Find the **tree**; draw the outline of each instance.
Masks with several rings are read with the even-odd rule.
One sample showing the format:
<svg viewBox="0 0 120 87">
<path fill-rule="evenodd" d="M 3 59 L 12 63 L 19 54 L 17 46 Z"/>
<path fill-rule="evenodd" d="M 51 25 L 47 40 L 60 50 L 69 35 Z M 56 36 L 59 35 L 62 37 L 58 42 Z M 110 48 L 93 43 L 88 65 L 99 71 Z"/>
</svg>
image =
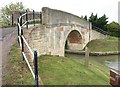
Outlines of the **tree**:
<svg viewBox="0 0 120 87">
<path fill-rule="evenodd" d="M 96 27 L 100 28 L 104 30 L 106 29 L 106 26 L 108 22 L 107 19 L 108 19 L 105 14 L 101 17 L 98 18 L 97 14 L 95 15 L 94 16 L 93 12 L 89 18 L 89 21 L 93 23 L 91 24 Z"/>
<path fill-rule="evenodd" d="M 109 23 L 107 26 L 107 31 L 108 31 L 110 35 L 118 37 L 120 37 L 120 25 L 116 22 L 112 21 L 114 22 Z"/>
<path fill-rule="evenodd" d="M 100 28 L 104 30 L 106 30 L 107 23 L 108 23 L 107 19 L 108 19 L 105 14 L 97 20 L 97 26 Z"/>
<path fill-rule="evenodd" d="M 12 14 L 12 11 L 24 11 L 25 10 L 22 2 L 16 2 L 16 4 L 11 3 L 8 5 L 7 5 L 1 9 L 1 12 L 5 15 L 10 16 L 8 15 Z"/>
<path fill-rule="evenodd" d="M 0 15 L 0 19 L 1 25 L 2 23 L 5 24 L 9 25 L 10 23 L 10 17 L 13 11 L 25 11 L 25 7 L 24 7 L 22 2 L 16 2 L 15 4 L 11 3 L 7 5 L 6 6 L 1 8 L 0 11 L 1 15 L 0 13 L 1 17 Z M 1 27 L 1 26 L 0 25 L 0 27 Z"/>
<path fill-rule="evenodd" d="M 97 23 L 98 19 L 97 15 L 98 14 L 94 15 L 93 12 L 89 18 L 89 20 L 92 24 L 92 25 L 97 27 L 98 26 Z"/>
</svg>

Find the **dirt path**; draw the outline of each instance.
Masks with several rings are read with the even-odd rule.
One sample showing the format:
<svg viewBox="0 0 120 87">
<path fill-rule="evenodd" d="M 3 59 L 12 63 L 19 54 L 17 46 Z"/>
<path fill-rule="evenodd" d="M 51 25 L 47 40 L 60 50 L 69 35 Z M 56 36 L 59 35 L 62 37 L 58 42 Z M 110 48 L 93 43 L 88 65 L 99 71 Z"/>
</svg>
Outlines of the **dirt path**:
<svg viewBox="0 0 120 87">
<path fill-rule="evenodd" d="M 0 59 L 1 57 L 0 62 L 0 77 L 2 77 L 2 78 L 7 74 L 7 70 L 8 70 L 6 66 L 9 59 L 9 57 L 7 56 L 10 50 L 10 48 L 13 44 L 14 42 L 15 44 L 15 40 L 17 36 L 17 28 L 8 28 L 4 29 L 0 29 L 0 49 L 1 47 L 0 51 L 1 55 L 0 53 Z M 0 79 L 0 87 L 2 84 L 2 79 Z"/>
</svg>

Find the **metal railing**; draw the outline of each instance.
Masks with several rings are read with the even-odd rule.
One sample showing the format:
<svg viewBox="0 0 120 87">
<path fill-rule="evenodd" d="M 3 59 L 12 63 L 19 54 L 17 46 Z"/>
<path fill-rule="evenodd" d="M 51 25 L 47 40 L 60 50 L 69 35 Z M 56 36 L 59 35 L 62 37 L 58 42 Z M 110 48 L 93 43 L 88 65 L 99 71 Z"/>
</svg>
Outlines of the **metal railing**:
<svg viewBox="0 0 120 87">
<path fill-rule="evenodd" d="M 107 34 L 109 33 L 97 27 L 92 25 L 92 29 L 97 31 L 105 35 L 109 35 Z"/>
<path fill-rule="evenodd" d="M 33 77 L 35 81 L 36 87 L 38 87 L 38 67 L 37 54 L 37 50 L 33 50 L 35 51 L 33 52 L 26 40 L 23 34 L 23 26 L 27 25 L 26 26 L 27 29 L 28 27 L 28 14 L 32 12 L 27 12 L 26 10 L 26 13 L 22 14 L 21 15 L 18 19 L 18 42 L 21 49 L 22 58 L 23 62 L 25 60 L 30 70 L 30 72 L 31 72 Z M 34 72 L 28 60 L 24 51 L 25 47 L 24 48 L 25 44 L 27 48 L 28 48 L 29 52 L 32 56 L 32 63 L 34 60 Z M 35 14 L 34 9 L 32 13 L 33 13 L 33 21 L 35 27 Z M 22 17 L 25 16 L 26 16 L 26 20 L 23 24 L 22 20 Z"/>
</svg>

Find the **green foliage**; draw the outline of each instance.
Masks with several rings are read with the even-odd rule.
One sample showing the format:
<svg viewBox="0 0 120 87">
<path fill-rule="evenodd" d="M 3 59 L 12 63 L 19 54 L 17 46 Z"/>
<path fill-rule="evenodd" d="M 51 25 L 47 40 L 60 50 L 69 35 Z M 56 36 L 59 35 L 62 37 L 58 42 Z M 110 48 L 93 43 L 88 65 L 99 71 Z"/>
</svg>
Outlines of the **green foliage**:
<svg viewBox="0 0 120 87">
<path fill-rule="evenodd" d="M 97 26 L 102 29 L 105 30 L 106 26 L 108 22 L 107 19 L 108 19 L 105 14 L 103 16 L 98 19 Z"/>
<path fill-rule="evenodd" d="M 107 27 L 107 31 L 108 31 L 110 35 L 118 37 L 120 37 L 120 25 L 119 24 L 115 22 L 112 22 L 108 24 Z"/>
<path fill-rule="evenodd" d="M 25 11 L 25 7 L 24 7 L 22 2 L 17 2 L 14 4 L 15 3 L 11 3 L 7 5 L 6 6 L 1 8 L 0 11 L 1 15 L 0 13 L 1 16 L 0 17 L 0 27 L 5 27 L 10 26 L 11 22 L 10 17 L 13 11 Z"/>
<path fill-rule="evenodd" d="M 1 20 L 0 18 L 0 28 L 4 28 L 10 26 L 10 21 L 8 20 L 4 17 L 3 16 Z"/>
<path fill-rule="evenodd" d="M 97 27 L 97 23 L 98 19 L 97 15 L 98 14 L 94 15 L 93 12 L 89 18 L 89 21 L 92 22 L 92 25 Z"/>
<path fill-rule="evenodd" d="M 89 18 L 89 20 L 92 24 L 93 29 L 94 27 L 94 26 L 99 28 L 107 32 L 108 32 L 109 35 L 117 37 L 120 37 L 120 25 L 119 24 L 115 22 L 112 22 L 108 24 L 107 25 L 108 21 L 107 20 L 108 18 L 105 14 L 102 16 L 98 18 L 97 14 L 95 15 L 94 16 L 93 12 Z M 87 19 L 87 16 L 85 16 L 84 19 Z"/>
<path fill-rule="evenodd" d="M 10 16 L 8 15 L 12 14 L 12 11 L 24 11 L 24 7 L 22 2 L 16 2 L 15 4 L 11 3 L 8 5 L 7 5 L 1 9 L 1 12 L 5 15 Z"/>
<path fill-rule="evenodd" d="M 107 19 L 108 19 L 105 14 L 101 17 L 98 18 L 97 14 L 95 15 L 94 16 L 93 12 L 89 18 L 89 21 L 92 22 L 92 25 L 102 29 L 105 30 L 106 26 L 108 22 Z"/>
<path fill-rule="evenodd" d="M 43 23 L 39 20 L 35 20 L 35 24 L 41 24 Z M 34 24 L 34 21 L 32 20 L 28 20 L 28 24 Z"/>
</svg>

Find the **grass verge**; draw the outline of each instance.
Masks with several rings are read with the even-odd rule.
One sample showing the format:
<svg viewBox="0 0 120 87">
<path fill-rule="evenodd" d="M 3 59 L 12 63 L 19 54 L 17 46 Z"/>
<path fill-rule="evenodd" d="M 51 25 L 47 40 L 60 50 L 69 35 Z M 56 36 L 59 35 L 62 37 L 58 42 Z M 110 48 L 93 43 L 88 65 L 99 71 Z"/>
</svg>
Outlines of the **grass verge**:
<svg viewBox="0 0 120 87">
<path fill-rule="evenodd" d="M 9 60 L 7 66 L 6 67 L 8 68 L 6 68 L 8 72 L 7 75 L 2 78 L 3 80 L 3 85 L 34 85 L 34 79 L 31 73 L 30 72 L 30 71 L 27 66 L 25 61 L 22 61 L 21 54 L 21 52 L 17 43 L 15 43 L 11 48 L 11 49 L 8 56 L 9 58 L 8 57 Z"/>
<path fill-rule="evenodd" d="M 108 75 L 109 70 L 103 65 L 99 63 L 92 61 L 89 66 L 89 67 L 84 66 L 84 62 L 79 60 L 79 59 L 74 58 L 70 57 L 63 57 L 53 56 L 49 56 L 45 55 L 47 56 L 40 56 L 39 59 L 39 74 L 45 85 L 109 85 L 109 73 Z"/>
</svg>

